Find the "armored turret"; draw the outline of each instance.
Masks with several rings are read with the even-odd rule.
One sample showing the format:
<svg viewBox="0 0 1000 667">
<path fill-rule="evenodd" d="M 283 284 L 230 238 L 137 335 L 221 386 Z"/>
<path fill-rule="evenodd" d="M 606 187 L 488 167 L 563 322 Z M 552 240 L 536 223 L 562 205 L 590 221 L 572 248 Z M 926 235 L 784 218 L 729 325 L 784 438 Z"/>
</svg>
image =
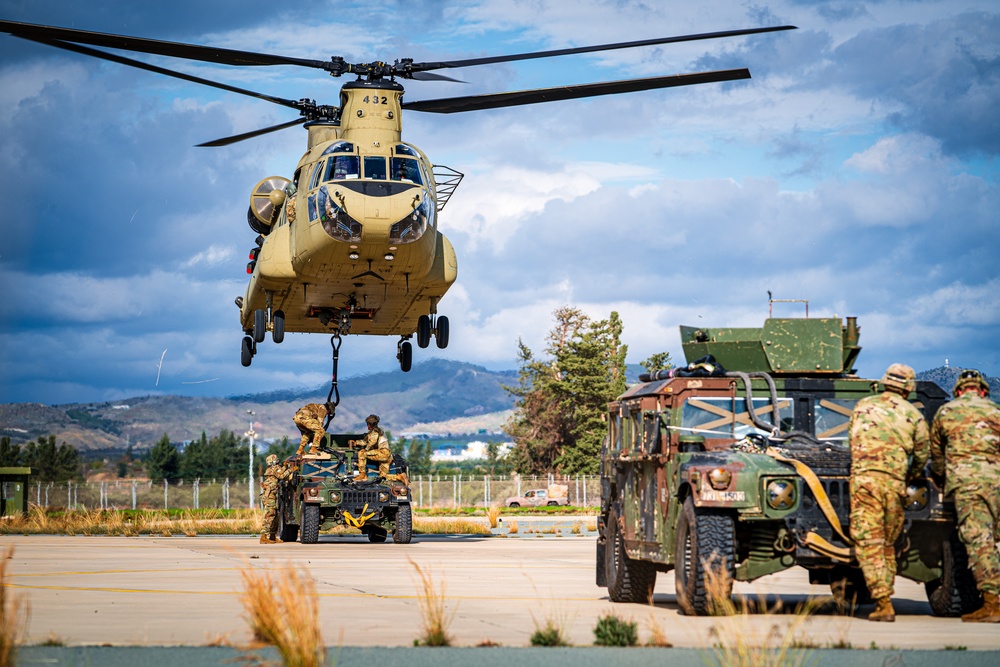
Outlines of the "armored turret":
<svg viewBox="0 0 1000 667">
<path fill-rule="evenodd" d="M 838 318 L 768 318 L 762 328 L 713 328 L 680 326 L 681 340 L 686 360 L 691 363 L 710 354 L 725 369 L 746 372 L 765 372 L 775 376 L 848 376 L 856 374 L 853 366 L 861 349 L 859 345 L 859 328 L 855 317 L 848 317 L 845 324 Z"/>
</svg>

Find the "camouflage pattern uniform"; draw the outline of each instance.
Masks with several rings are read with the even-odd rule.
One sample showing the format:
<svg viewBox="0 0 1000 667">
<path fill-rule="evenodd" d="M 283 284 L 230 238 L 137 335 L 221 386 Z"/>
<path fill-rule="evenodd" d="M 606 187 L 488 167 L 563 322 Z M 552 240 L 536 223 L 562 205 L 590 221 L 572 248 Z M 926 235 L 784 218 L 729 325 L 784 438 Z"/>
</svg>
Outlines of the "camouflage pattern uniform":
<svg viewBox="0 0 1000 667">
<path fill-rule="evenodd" d="M 392 456 L 387 439 L 378 424 L 379 419 L 377 415 L 370 415 L 366 420 L 369 431 L 362 439 L 350 441 L 350 445 L 360 448 L 357 457 L 357 463 L 359 472 L 355 481 L 367 481 L 367 461 L 374 461 L 379 463 L 378 470 L 379 476 L 389 481 L 401 480 L 408 485 L 408 480 L 405 473 L 395 474 L 389 473 Z"/>
<path fill-rule="evenodd" d="M 304 452 L 306 445 L 311 444 L 310 453 L 316 453 L 325 434 L 325 430 L 323 426 L 323 420 L 333 411 L 329 411 L 326 405 L 313 403 L 305 405 L 297 411 L 293 419 L 294 422 L 302 434 L 297 454 L 301 456 Z"/>
<path fill-rule="evenodd" d="M 265 512 L 260 540 L 261 544 L 275 543 L 281 540 L 276 540 L 276 533 L 278 526 L 278 519 L 276 506 L 278 493 L 279 482 L 290 479 L 297 468 L 292 464 L 278 462 L 278 456 L 271 454 L 266 461 L 268 466 L 265 472 L 261 485 L 261 496 Z"/>
<path fill-rule="evenodd" d="M 883 379 L 886 389 L 883 393 L 860 400 L 853 410 L 849 427 L 852 454 L 850 530 L 855 546 L 855 553 L 871 595 L 876 600 L 877 608 L 869 619 L 894 621 L 894 612 L 891 605 L 896 567 L 894 543 L 901 533 L 904 521 L 904 503 L 906 480 L 920 472 L 929 456 L 929 432 L 922 414 L 904 398 L 915 385 L 915 373 L 907 366 L 892 364 Z"/>
<path fill-rule="evenodd" d="M 996 546 L 996 536 L 1000 531 L 1000 423 L 1000 406 L 988 399 L 989 387 L 977 372 L 965 372 L 959 378 L 954 391 L 956 398 L 940 408 L 934 419 L 931 434 L 932 471 L 937 475 L 946 474 L 945 495 L 953 494 L 957 514 L 959 535 L 967 549 L 970 566 L 980 591 L 995 598 L 1000 591 L 1000 561 Z"/>
</svg>

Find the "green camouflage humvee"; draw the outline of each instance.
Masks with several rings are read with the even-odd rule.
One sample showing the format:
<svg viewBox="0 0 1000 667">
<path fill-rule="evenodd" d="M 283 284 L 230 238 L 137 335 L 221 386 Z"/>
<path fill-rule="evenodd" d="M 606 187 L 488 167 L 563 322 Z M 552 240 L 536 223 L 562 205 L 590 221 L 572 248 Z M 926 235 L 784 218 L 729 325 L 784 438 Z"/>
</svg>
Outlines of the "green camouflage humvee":
<svg viewBox="0 0 1000 667">
<path fill-rule="evenodd" d="M 811 584 L 828 584 L 841 602 L 867 602 L 869 593 L 853 553 L 849 527 L 851 454 L 847 439 L 849 418 L 856 401 L 877 391 L 879 382 L 858 378 L 851 367 L 860 351 L 856 318 L 769 319 L 761 329 L 716 329 L 680 327 L 688 368 L 648 375 L 609 405 L 608 428 L 601 459 L 602 495 L 596 569 L 597 585 L 606 586 L 613 602 L 648 602 L 658 573 L 674 570 L 678 602 L 684 614 L 708 614 L 712 605 L 706 581 L 707 568 L 722 572 L 727 596 L 734 581 L 748 581 L 795 566 L 806 568 Z M 932 609 L 936 615 L 953 616 L 978 608 L 980 598 L 956 533 L 953 507 L 933 481 L 920 480 L 908 486 L 904 532 L 897 545 L 898 575 L 924 583 Z M 948 396 L 936 384 L 920 381 L 910 399 L 929 421 Z"/>
<path fill-rule="evenodd" d="M 348 446 L 348 440 L 361 440 L 364 434 L 326 434 L 319 454 L 303 456 L 300 468 L 291 480 L 280 482 L 277 503 L 280 539 L 287 542 L 299 539 L 303 543 L 317 543 L 320 530 L 342 525 L 358 528 L 372 542 L 385 542 L 390 532 L 395 543 L 408 544 L 413 533 L 410 489 L 399 481 L 387 482 L 378 477 L 377 463 L 368 462 L 368 482 L 355 482 L 357 451 Z M 395 474 L 406 471 L 406 461 L 394 455 L 389 472 Z"/>
</svg>

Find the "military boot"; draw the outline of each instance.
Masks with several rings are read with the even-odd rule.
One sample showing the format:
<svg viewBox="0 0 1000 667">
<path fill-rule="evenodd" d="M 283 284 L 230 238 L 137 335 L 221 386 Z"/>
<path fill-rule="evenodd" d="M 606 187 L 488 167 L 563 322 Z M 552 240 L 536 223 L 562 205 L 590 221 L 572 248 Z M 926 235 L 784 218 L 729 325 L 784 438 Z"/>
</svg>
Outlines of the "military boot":
<svg viewBox="0 0 1000 667">
<path fill-rule="evenodd" d="M 868 616 L 868 620 L 878 622 L 895 622 L 895 615 L 890 597 L 876 598 L 876 609 Z"/>
<path fill-rule="evenodd" d="M 262 544 L 273 544 L 276 542 L 270 538 L 267 534 L 262 534 L 260 537 L 259 543 Z"/>
<path fill-rule="evenodd" d="M 975 622 L 1000 623 L 1000 600 L 997 593 L 984 592 L 983 596 L 984 600 L 983 606 L 979 609 L 973 612 L 963 615 L 961 618 L 963 622 Z"/>
<path fill-rule="evenodd" d="M 409 486 L 409 480 L 406 472 L 400 472 L 396 477 L 398 481 L 399 481 L 406 486 Z"/>
<path fill-rule="evenodd" d="M 367 474 L 359 472 L 354 478 L 354 481 L 359 482 L 367 482 L 368 478 Z"/>
</svg>

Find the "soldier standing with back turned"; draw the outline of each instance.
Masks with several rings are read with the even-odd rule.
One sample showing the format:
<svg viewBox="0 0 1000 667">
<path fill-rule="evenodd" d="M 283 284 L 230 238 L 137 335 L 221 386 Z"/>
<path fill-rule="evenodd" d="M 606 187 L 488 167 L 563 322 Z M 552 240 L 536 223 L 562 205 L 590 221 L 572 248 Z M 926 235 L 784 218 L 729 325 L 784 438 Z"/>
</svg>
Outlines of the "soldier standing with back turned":
<svg viewBox="0 0 1000 667">
<path fill-rule="evenodd" d="M 946 473 L 945 495 L 953 494 L 957 516 L 959 535 L 967 550 L 970 568 L 984 599 L 983 608 L 962 616 L 962 621 L 1000 623 L 1000 558 L 997 553 L 995 536 L 1000 532 L 1000 408 L 988 398 L 990 394 L 989 386 L 978 371 L 968 369 L 960 374 L 952 392 L 954 399 L 940 408 L 934 419 L 931 434 L 932 471 L 939 476 Z"/>
<path fill-rule="evenodd" d="M 284 480 L 290 479 L 295 471 L 295 466 L 288 463 L 279 463 L 279 459 L 274 453 L 266 458 L 267 467 L 261 485 L 261 492 L 262 500 L 265 511 L 260 539 L 260 544 L 272 544 L 281 542 L 276 537 L 278 525 L 278 519 L 276 507 L 279 483 Z"/>
<path fill-rule="evenodd" d="M 896 617 L 891 602 L 896 571 L 895 542 L 901 533 L 904 521 L 904 498 L 907 479 L 920 474 L 929 456 L 929 437 L 927 424 L 922 415 L 906 398 L 915 388 L 915 373 L 911 367 L 901 364 L 892 364 L 881 379 L 886 391 L 860 400 L 854 408 L 850 422 L 850 440 L 852 453 L 850 530 L 855 546 L 855 554 L 877 608 L 867 618 L 872 621 L 893 622 Z"/>
</svg>

